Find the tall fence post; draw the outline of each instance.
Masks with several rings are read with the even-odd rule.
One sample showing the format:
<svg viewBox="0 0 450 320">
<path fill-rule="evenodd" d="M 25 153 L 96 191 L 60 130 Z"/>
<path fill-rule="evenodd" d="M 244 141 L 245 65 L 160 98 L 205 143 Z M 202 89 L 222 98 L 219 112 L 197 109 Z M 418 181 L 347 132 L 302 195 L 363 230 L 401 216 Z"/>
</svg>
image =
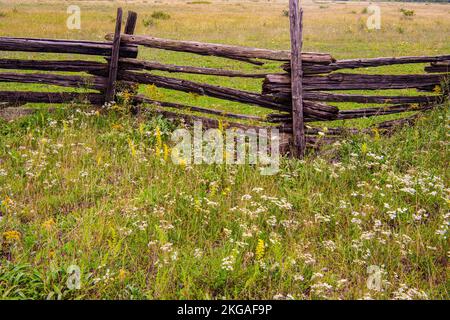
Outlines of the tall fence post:
<svg viewBox="0 0 450 320">
<path fill-rule="evenodd" d="M 137 20 L 137 13 L 133 11 L 128 11 L 127 19 L 124 31 L 124 34 L 130 35 L 134 34 L 136 26 Z"/>
<path fill-rule="evenodd" d="M 302 95 L 303 87 L 302 80 L 303 76 L 301 51 L 302 53 L 302 25 L 303 11 L 299 5 L 299 0 L 290 0 L 289 3 L 290 27 L 291 45 L 291 79 L 292 101 L 293 142 L 293 156 L 300 158 L 304 156 L 306 144 L 305 141 L 304 127 L 303 110 L 303 99 Z"/>
<path fill-rule="evenodd" d="M 109 67 L 109 75 L 108 79 L 106 92 L 105 97 L 105 102 L 110 102 L 114 100 L 115 95 L 116 83 L 118 71 L 118 67 L 120 51 L 121 34 L 122 18 L 123 13 L 122 8 L 118 8 L 117 13 L 115 32 L 113 41 L 112 46 L 111 57 Z"/>
</svg>

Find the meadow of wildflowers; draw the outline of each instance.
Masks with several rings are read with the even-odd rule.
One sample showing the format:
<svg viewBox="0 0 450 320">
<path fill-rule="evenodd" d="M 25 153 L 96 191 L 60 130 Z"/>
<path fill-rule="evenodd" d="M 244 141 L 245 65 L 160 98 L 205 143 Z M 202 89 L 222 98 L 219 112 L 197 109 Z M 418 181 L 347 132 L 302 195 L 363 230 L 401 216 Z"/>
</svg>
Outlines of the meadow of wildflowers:
<svg viewBox="0 0 450 320">
<path fill-rule="evenodd" d="M 288 299 L 448 299 L 449 248 L 448 127 L 447 106 L 427 114 L 415 126 L 403 129 L 389 138 L 358 136 L 349 138 L 301 161 L 283 159 L 279 174 L 264 177 L 255 166 L 203 165 L 175 165 L 167 158 L 168 135 L 175 125 L 160 118 L 147 116 L 133 117 L 113 110 L 101 115 L 75 105 L 51 113 L 43 112 L 11 122 L 0 121 L 0 297 L 15 298 L 213 299 L 217 298 Z M 71 265 L 79 268 L 79 287 L 68 287 Z M 368 285 L 373 274 L 371 268 L 378 269 L 375 285 Z"/>
</svg>

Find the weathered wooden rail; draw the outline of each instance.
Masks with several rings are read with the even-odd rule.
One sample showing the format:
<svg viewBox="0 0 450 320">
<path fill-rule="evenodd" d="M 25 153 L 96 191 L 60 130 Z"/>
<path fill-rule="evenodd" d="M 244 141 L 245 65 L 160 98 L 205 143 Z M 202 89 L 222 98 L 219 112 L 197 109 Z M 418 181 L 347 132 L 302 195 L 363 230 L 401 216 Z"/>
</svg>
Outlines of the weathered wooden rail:
<svg viewBox="0 0 450 320">
<path fill-rule="evenodd" d="M 374 117 L 405 112 L 415 112 L 411 117 L 383 122 L 377 125 L 378 130 L 385 130 L 404 123 L 411 123 L 418 113 L 431 109 L 448 97 L 450 55 L 337 60 L 327 53 L 302 52 L 302 11 L 297 0 L 290 0 L 290 16 L 291 50 L 273 50 L 227 45 L 165 39 L 142 35 L 134 35 L 137 19 L 136 12 L 129 12 L 122 34 L 122 9 L 118 8 L 115 32 L 107 35 L 104 42 L 92 41 L 14 38 L 0 37 L 0 51 L 15 51 L 44 53 L 92 55 L 104 57 L 106 62 L 95 62 L 81 59 L 73 60 L 46 60 L 0 59 L 0 82 L 33 83 L 86 89 L 83 93 L 59 92 L 0 91 L 0 102 L 10 104 L 84 102 L 99 105 L 115 100 L 117 81 L 129 83 L 148 84 L 163 88 L 212 97 L 266 108 L 274 111 L 265 117 L 228 112 L 202 107 L 153 100 L 141 95 L 134 95 L 134 105 L 154 105 L 153 110 L 171 118 L 181 118 L 188 122 L 202 120 L 206 127 L 219 127 L 219 120 L 210 116 L 225 118 L 228 127 L 247 128 L 252 127 L 257 129 L 275 126 L 288 135 L 291 154 L 299 157 L 303 156 L 306 146 L 329 142 L 343 134 L 368 133 L 371 129 L 360 130 L 349 128 L 328 128 L 325 138 L 319 127 L 304 126 L 304 122 L 330 121 Z M 235 60 L 256 65 L 277 61 L 282 65 L 279 73 L 250 72 L 169 64 L 137 59 L 139 46 Z M 170 76 L 155 75 L 151 71 L 161 71 L 173 74 L 193 74 L 235 78 L 259 79 L 263 80 L 261 92 L 252 92 L 181 79 Z M 402 75 L 355 73 L 355 69 L 405 64 L 426 64 L 423 74 L 408 74 Z M 332 103 L 347 102 L 371 105 L 348 110 L 343 110 Z M 397 90 L 416 89 L 425 93 L 409 95 L 401 94 L 384 94 L 383 90 Z M 367 90 L 374 94 L 342 93 L 350 90 Z M 35 73 L 14 73 L 9 70 L 31 70 Z M 257 125 L 250 125 L 248 121 L 257 121 Z M 64 72 L 64 74 L 48 72 Z"/>
</svg>

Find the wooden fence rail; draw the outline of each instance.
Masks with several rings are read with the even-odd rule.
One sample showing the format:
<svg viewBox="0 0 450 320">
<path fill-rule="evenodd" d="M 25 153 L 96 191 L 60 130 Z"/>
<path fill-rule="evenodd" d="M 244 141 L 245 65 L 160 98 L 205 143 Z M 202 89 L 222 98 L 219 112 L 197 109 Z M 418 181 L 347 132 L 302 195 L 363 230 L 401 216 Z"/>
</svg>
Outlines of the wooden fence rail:
<svg viewBox="0 0 450 320">
<path fill-rule="evenodd" d="M 104 101 L 104 95 L 100 93 L 89 93 L 53 92 L 40 92 L 18 91 L 0 91 L 0 101 L 8 103 L 12 105 L 27 103 L 47 103 L 51 104 L 53 103 L 58 104 L 72 102 L 78 102 L 80 103 L 87 102 L 92 104 L 98 106 L 102 105 Z"/>
<path fill-rule="evenodd" d="M 122 35 L 121 40 L 124 45 L 140 45 L 151 48 L 191 53 L 207 56 L 214 56 L 237 60 L 248 59 L 259 59 L 277 61 L 290 61 L 291 55 L 290 51 L 262 49 L 238 46 L 187 41 L 165 39 L 141 35 Z M 331 55 L 326 53 L 309 53 L 303 52 L 302 57 L 303 61 L 311 63 L 328 65 L 335 61 Z M 109 34 L 105 37 L 108 41 L 113 39 L 113 34 Z"/>
<path fill-rule="evenodd" d="M 108 64 L 90 61 L 76 60 L 32 60 L 10 59 L 0 59 L 0 69 L 30 70 L 50 71 L 73 72 L 102 72 L 106 73 L 108 70 Z"/>
<path fill-rule="evenodd" d="M 46 39 L 14 38 L 0 37 L 0 47 L 1 51 L 17 51 L 28 52 L 51 53 L 63 53 L 88 55 L 107 56 L 111 56 L 112 48 L 111 43 L 105 42 L 83 41 L 66 40 Z M 136 58 L 138 52 L 136 47 L 132 46 L 121 46 L 120 53 L 121 57 Z"/>
<path fill-rule="evenodd" d="M 448 61 L 450 60 L 450 55 L 439 55 L 435 56 L 417 56 L 395 57 L 372 58 L 362 59 L 349 59 L 336 61 L 325 66 L 306 65 L 304 72 L 307 73 L 328 73 L 334 71 L 345 69 L 350 69 L 374 67 L 405 64 L 428 63 L 436 63 Z M 287 62 L 283 67 L 284 71 L 290 72 L 291 65 Z"/>
<path fill-rule="evenodd" d="M 265 73 L 246 73 L 238 71 L 213 68 L 196 67 L 188 66 L 181 66 L 170 64 L 165 64 L 157 62 L 149 61 L 143 61 L 135 59 L 123 58 L 119 60 L 121 70 L 144 70 L 151 71 L 155 70 L 168 72 L 171 73 L 183 73 L 192 74 L 207 75 L 229 77 L 254 78 L 264 78 L 269 74 Z"/>
<path fill-rule="evenodd" d="M 0 73 L 0 82 L 34 83 L 39 84 L 45 84 L 66 87 L 85 88 L 98 90 L 103 91 L 107 88 L 107 79 L 103 77 L 89 76 L 68 75 L 52 74 L 42 74 L 38 73 L 34 74 L 26 73 Z"/>
</svg>

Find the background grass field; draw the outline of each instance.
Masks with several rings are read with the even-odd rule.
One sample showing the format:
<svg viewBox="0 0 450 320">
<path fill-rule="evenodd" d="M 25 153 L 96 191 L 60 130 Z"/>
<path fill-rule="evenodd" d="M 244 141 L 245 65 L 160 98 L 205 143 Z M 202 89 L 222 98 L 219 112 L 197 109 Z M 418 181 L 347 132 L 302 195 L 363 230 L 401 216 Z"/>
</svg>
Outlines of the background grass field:
<svg viewBox="0 0 450 320">
<path fill-rule="evenodd" d="M 284 159 L 280 173 L 275 176 L 261 176 L 256 166 L 176 166 L 162 153 L 173 124 L 160 118 L 131 116 L 119 109 L 100 116 L 86 107 L 69 104 L 10 122 L 0 120 L 0 295 L 4 298 L 109 298 L 128 299 L 241 298 L 348 299 L 376 298 L 449 299 L 448 186 L 448 104 L 426 115 L 414 127 L 406 128 L 388 138 L 353 136 L 301 161 Z M 149 1 L 81 1 L 82 30 L 68 30 L 65 26 L 67 1 L 0 1 L 0 35 L 100 40 L 114 28 L 116 6 L 139 13 L 137 33 L 177 39 L 193 40 L 279 49 L 289 49 L 288 19 L 283 13 L 287 6 L 286 2 L 238 1 L 223 2 Z M 445 54 L 450 52 L 450 5 L 382 3 L 382 30 L 369 31 L 365 27 L 367 3 L 320 3 L 306 2 L 304 50 L 332 53 L 336 58 Z M 145 49 L 140 51 L 140 58 L 175 64 L 250 70 L 279 70 L 276 62 L 262 68 L 223 59 Z M 139 89 L 153 98 L 255 114 L 268 113 L 262 108 L 147 87 Z M 182 78 L 260 92 L 261 81 L 185 75 Z M 423 66 L 404 65 L 390 68 L 376 68 L 366 72 L 414 73 L 423 71 Z M 78 265 L 82 272 L 80 290 L 68 289 L 69 265 Z M 57 87 L 0 83 L 0 90 L 62 90 Z M 379 292 L 366 284 L 374 276 L 370 265 L 381 269 Z M 0 57 L 56 58 L 53 54 L 42 55 L 0 52 Z M 344 124 L 365 126 L 379 120 L 364 119 Z M 151 17 L 158 10 L 168 14 L 169 19 Z M 414 10 L 414 17 L 405 17 L 400 8 Z M 350 109 L 358 105 L 340 105 Z"/>
</svg>

